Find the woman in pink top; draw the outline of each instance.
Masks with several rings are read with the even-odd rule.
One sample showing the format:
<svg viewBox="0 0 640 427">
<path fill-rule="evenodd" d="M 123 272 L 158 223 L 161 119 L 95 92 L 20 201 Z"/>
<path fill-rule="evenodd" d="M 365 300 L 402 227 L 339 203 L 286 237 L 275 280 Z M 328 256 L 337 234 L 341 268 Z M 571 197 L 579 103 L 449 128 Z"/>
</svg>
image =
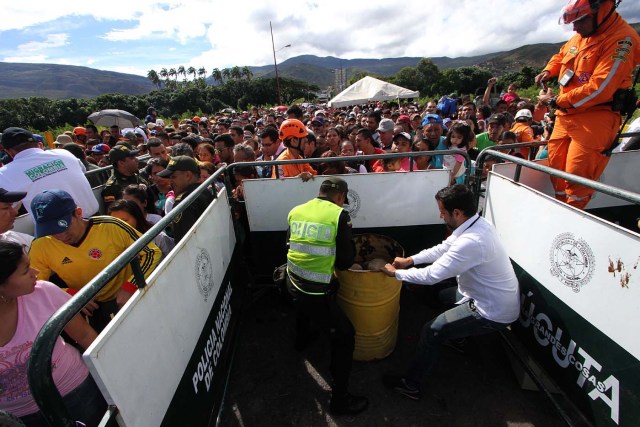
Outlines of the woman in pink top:
<svg viewBox="0 0 640 427">
<path fill-rule="evenodd" d="M 47 422 L 32 397 L 27 380 L 27 366 L 32 346 L 36 336 L 49 317 L 71 297 L 54 284 L 44 281 L 36 281 L 37 271 L 31 267 L 29 257 L 25 254 L 21 245 L 9 241 L 0 243 L 0 336 L 0 409 L 19 417 L 28 426 L 48 426 Z M 72 346 L 66 343 L 62 338 L 58 338 L 53 354 L 52 364 L 54 381 L 72 417 L 86 425 L 97 425 L 106 410 L 106 403 L 84 364 L 80 353 Z M 66 325 L 65 332 L 83 348 L 87 348 L 96 337 L 96 333 L 80 316 L 76 316 Z"/>
</svg>

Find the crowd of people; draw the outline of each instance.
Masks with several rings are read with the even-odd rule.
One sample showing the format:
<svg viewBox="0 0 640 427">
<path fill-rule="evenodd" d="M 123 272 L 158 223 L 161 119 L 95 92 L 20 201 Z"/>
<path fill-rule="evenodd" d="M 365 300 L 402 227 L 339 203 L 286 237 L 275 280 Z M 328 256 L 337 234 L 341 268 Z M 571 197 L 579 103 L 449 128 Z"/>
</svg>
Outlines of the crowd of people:
<svg viewBox="0 0 640 427">
<path fill-rule="evenodd" d="M 511 115 L 479 108 L 463 96 L 452 118 L 444 115 L 433 99 L 422 108 L 416 103 L 373 103 L 340 110 L 311 106 L 292 105 L 286 112 L 257 108 L 247 112 L 181 119 L 174 115 L 166 125 L 150 108 L 146 125 L 126 130 L 115 126 L 101 130 L 89 123 L 56 136 L 51 148 L 44 139 L 25 129 L 14 127 L 3 130 L 0 142 L 6 156 L 0 171 L 0 233 L 1 251 L 14 260 L 0 278 L 0 316 L 8 316 L 2 327 L 2 364 L 11 368 L 0 373 L 4 377 L 11 376 L 11 387 L 3 391 L 0 406 L 33 425 L 46 422 L 31 398 L 26 375 L 28 350 L 44 321 L 71 296 L 83 287 L 222 166 L 237 163 L 293 159 L 350 157 L 349 161 L 250 166 L 235 166 L 232 181 L 212 180 L 211 185 L 138 255 L 145 278 L 186 234 L 225 184 L 235 199 L 243 199 L 243 179 L 298 177 L 306 181 L 316 175 L 388 172 L 448 168 L 453 182 L 464 175 L 466 157 L 454 154 L 358 161 L 358 155 L 453 149 L 473 153 L 482 130 L 500 124 L 500 132 L 492 132 L 485 145 L 499 144 Z M 82 337 L 72 324 L 68 336 L 81 348 L 86 348 L 138 288 L 130 266 L 117 273 L 82 311 Z M 84 369 L 71 373 L 56 370 L 53 376 L 67 403 L 81 390 L 96 388 Z M 32 324 L 29 332 L 15 333 L 20 312 L 38 312 L 38 324 Z M 11 230 L 20 211 L 26 213 L 33 223 L 33 236 Z M 97 175 L 90 171 L 111 165 L 110 174 L 97 200 L 94 191 Z M 335 412 L 348 412 L 364 403 L 346 395 L 334 404 Z M 62 340 L 71 363 L 77 363 L 77 351 Z M 96 413 L 106 409 L 102 397 L 94 399 Z M 77 415 L 93 420 L 94 413 Z"/>
</svg>

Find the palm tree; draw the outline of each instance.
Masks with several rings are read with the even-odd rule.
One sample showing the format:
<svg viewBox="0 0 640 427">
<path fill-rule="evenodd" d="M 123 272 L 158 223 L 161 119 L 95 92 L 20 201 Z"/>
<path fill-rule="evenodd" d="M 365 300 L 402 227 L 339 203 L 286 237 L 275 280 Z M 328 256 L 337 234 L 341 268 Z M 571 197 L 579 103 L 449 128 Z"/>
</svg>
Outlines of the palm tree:
<svg viewBox="0 0 640 427">
<path fill-rule="evenodd" d="M 197 70 L 198 78 L 204 79 L 207 73 L 206 69 L 203 67 L 202 67 Z"/>
<path fill-rule="evenodd" d="M 229 68 L 226 68 L 222 70 L 222 76 L 228 80 L 231 76 L 231 73 Z"/>
<path fill-rule="evenodd" d="M 173 77 L 176 82 L 177 80 L 177 72 L 175 68 L 170 68 L 168 72 L 168 76 L 171 77 Z"/>
<path fill-rule="evenodd" d="M 217 82 L 221 84 L 222 82 L 223 84 L 223 75 L 219 68 L 214 68 L 212 72 L 212 77 L 216 83 Z"/>
<path fill-rule="evenodd" d="M 186 81 L 186 74 L 185 67 L 182 65 L 180 65 L 177 70 L 177 76 L 183 75 L 183 81 L 187 82 Z"/>
<path fill-rule="evenodd" d="M 241 71 L 243 78 L 244 76 L 247 80 L 251 80 L 253 74 L 249 68 L 247 67 L 249 66 L 244 66 Z"/>
<path fill-rule="evenodd" d="M 195 82 L 196 76 L 196 70 L 193 66 L 189 66 L 186 72 L 189 75 L 193 75 L 193 79 Z"/>
<path fill-rule="evenodd" d="M 165 79 L 165 86 L 169 76 L 168 73 L 167 68 L 162 68 L 159 73 L 159 75 L 164 81 Z"/>
<path fill-rule="evenodd" d="M 239 66 L 235 66 L 231 69 L 230 73 L 232 78 L 236 80 L 238 80 L 242 77 L 242 73 Z"/>
<path fill-rule="evenodd" d="M 155 70 L 149 70 L 147 76 L 148 79 L 156 86 L 160 89 L 162 83 L 158 74 Z"/>
</svg>

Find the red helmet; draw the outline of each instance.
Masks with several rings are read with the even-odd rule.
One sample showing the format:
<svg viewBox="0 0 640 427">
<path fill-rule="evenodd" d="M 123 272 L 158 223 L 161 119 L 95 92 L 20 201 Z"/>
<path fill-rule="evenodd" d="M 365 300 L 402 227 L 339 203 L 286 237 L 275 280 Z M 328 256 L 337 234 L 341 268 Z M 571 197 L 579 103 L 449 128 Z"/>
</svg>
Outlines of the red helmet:
<svg viewBox="0 0 640 427">
<path fill-rule="evenodd" d="M 280 139 L 284 141 L 285 140 L 295 137 L 296 138 L 301 138 L 309 135 L 305 126 L 300 120 L 294 119 L 288 119 L 283 121 L 280 127 L 279 134 Z"/>
<path fill-rule="evenodd" d="M 596 14 L 603 0 L 570 0 L 568 4 L 563 9 L 558 22 L 560 24 L 571 24 L 582 19 Z"/>
</svg>

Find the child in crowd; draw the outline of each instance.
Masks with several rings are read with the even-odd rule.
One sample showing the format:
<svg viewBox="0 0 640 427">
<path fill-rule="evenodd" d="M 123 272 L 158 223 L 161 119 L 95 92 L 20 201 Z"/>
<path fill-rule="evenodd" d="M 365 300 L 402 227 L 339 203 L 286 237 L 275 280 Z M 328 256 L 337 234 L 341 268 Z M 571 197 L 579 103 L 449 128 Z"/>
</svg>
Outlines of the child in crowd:
<svg viewBox="0 0 640 427">
<path fill-rule="evenodd" d="M 402 163 L 402 158 L 396 157 L 398 158 L 389 158 L 381 159 L 382 167 L 383 168 L 382 172 L 388 172 L 405 171 L 402 168 L 401 161 Z"/>
<path fill-rule="evenodd" d="M 514 144 L 518 142 L 517 140 L 517 136 L 514 132 L 510 131 L 505 131 L 507 132 L 503 132 L 499 141 L 499 145 L 503 145 Z M 511 149 L 508 153 L 510 155 L 521 158 L 525 158 L 524 157 L 518 150 Z"/>
<path fill-rule="evenodd" d="M 452 124 L 446 136 L 445 143 L 447 149 L 456 150 L 466 152 L 470 142 L 473 140 L 474 136 L 471 128 L 467 122 L 459 121 Z M 451 184 L 462 183 L 464 179 L 463 176 L 466 170 L 465 163 L 465 157 L 458 154 L 449 154 L 443 156 L 443 162 L 445 167 L 451 171 Z"/>
</svg>

